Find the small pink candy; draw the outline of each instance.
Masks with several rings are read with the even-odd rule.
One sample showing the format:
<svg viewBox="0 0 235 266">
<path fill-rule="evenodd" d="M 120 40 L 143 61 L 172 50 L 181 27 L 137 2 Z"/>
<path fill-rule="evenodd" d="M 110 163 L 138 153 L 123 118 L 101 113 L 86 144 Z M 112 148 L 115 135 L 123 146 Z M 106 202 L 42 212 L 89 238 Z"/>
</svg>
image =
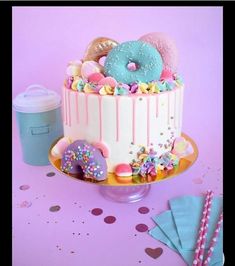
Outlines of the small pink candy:
<svg viewBox="0 0 235 266">
<path fill-rule="evenodd" d="M 164 69 L 161 74 L 160 80 L 164 80 L 173 79 L 173 75 L 171 71 L 167 69 Z"/>
<path fill-rule="evenodd" d="M 101 142 L 93 142 L 92 145 L 101 151 L 104 158 L 108 158 L 110 153 L 110 151 L 108 147 L 105 143 Z"/>
<path fill-rule="evenodd" d="M 132 169 L 130 165 L 128 164 L 124 164 L 124 163 L 122 164 L 118 164 L 115 169 L 115 174 L 118 176 L 131 176 L 132 174 Z"/>
<path fill-rule="evenodd" d="M 130 62 L 127 66 L 127 67 L 130 71 L 134 71 L 137 70 L 137 66 L 136 65 L 134 62 Z"/>
<path fill-rule="evenodd" d="M 102 73 L 103 71 L 103 66 L 102 66 L 98 63 L 94 61 L 86 61 L 82 64 L 81 69 L 81 74 L 84 79 L 87 79 L 91 74 L 96 73 Z"/>
<path fill-rule="evenodd" d="M 92 74 L 88 76 L 88 82 L 90 82 L 96 84 L 102 79 L 104 78 L 104 75 L 101 73 L 92 73 Z"/>
<path fill-rule="evenodd" d="M 110 77 L 106 77 L 102 79 L 97 83 L 100 85 L 108 85 L 113 88 L 117 85 L 117 82 L 114 78 Z"/>
</svg>

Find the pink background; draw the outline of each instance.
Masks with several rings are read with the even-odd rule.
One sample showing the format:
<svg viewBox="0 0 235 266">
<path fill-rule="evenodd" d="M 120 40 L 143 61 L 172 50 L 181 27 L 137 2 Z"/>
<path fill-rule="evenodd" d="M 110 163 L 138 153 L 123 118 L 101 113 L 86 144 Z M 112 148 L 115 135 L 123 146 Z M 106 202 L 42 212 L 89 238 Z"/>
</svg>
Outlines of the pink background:
<svg viewBox="0 0 235 266">
<path fill-rule="evenodd" d="M 138 233 L 135 229 L 136 223 L 145 223 L 151 228 L 154 224 L 150 217 L 166 209 L 168 199 L 185 194 L 199 195 L 210 187 L 218 194 L 222 194 L 222 48 L 222 8 L 214 7 L 173 7 L 119 8 L 45 7 L 14 7 L 13 12 L 13 98 L 30 84 L 39 83 L 59 93 L 64 79 L 67 62 L 76 59 L 81 59 L 88 43 L 97 36 L 107 36 L 120 42 L 137 39 L 148 32 L 159 31 L 168 33 L 176 42 L 180 56 L 179 71 L 186 84 L 184 99 L 183 131 L 194 139 L 199 149 L 199 158 L 193 167 L 181 176 L 152 186 L 149 196 L 139 203 L 128 205 L 119 204 L 106 201 L 97 192 L 97 187 L 75 181 L 57 173 L 51 166 L 35 167 L 27 165 L 17 158 L 21 157 L 18 133 L 13 114 L 13 266 L 81 265 L 85 266 L 94 265 L 132 266 L 137 265 L 185 265 L 184 261 L 175 253 L 145 233 Z M 147 247 L 162 247 L 164 251 L 162 256 L 156 260 L 147 256 L 143 250 Z M 117 221 L 109 226 L 102 221 L 106 214 L 115 216 Z M 89 210 L 96 207 L 101 207 L 105 214 L 97 217 L 91 215 Z M 139 214 L 137 210 L 142 206 L 148 206 L 151 211 L 146 215 Z M 54 213 L 47 211 L 53 205 L 61 205 L 61 211 Z M 20 208 L 20 203 L 25 200 L 30 201 L 33 205 L 28 208 Z M 31 188 L 25 191 L 19 190 L 19 185 L 28 184 Z M 46 173 L 53 171 L 57 174 L 53 177 L 47 177 Z M 74 237 L 73 232 L 81 232 L 80 236 Z M 56 245 L 60 245 L 63 249 L 59 251 Z M 69 253 L 72 249 L 76 253 Z"/>
</svg>

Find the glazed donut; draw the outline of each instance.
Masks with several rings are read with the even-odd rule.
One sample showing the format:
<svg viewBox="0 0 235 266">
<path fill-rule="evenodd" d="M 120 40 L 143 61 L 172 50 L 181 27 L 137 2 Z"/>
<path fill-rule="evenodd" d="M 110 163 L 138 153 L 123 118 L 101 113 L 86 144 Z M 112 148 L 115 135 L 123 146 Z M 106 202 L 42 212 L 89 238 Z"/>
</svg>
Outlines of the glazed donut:
<svg viewBox="0 0 235 266">
<path fill-rule="evenodd" d="M 116 41 L 109 38 L 104 37 L 101 37 L 94 39 L 88 46 L 85 52 L 84 58 L 83 61 L 94 61 L 99 62 L 99 59 L 104 56 L 108 56 L 107 55 L 111 49 L 112 50 L 116 45 L 117 47 L 118 43 Z"/>
<path fill-rule="evenodd" d="M 104 65 L 105 76 L 111 76 L 119 82 L 130 84 L 134 82 L 148 82 L 159 79 L 162 71 L 163 64 L 161 56 L 157 50 L 149 44 L 141 41 L 129 41 L 118 45 L 111 50 L 107 56 Z M 129 63 L 134 63 L 137 65 L 137 69 L 133 71 L 128 68 Z"/>
<path fill-rule="evenodd" d="M 138 40 L 143 41 L 150 44 L 158 50 L 158 51 L 161 55 L 163 62 L 163 68 L 172 71 L 173 73 L 177 71 L 178 61 L 178 51 L 175 44 L 173 40 L 169 38 L 166 34 L 158 32 L 153 32 L 155 33 L 150 33 L 143 36 Z"/>
<path fill-rule="evenodd" d="M 77 140 L 68 146 L 64 152 L 61 163 L 61 170 L 66 173 L 76 174 L 80 174 L 82 171 L 85 178 L 90 178 L 99 181 L 105 180 L 107 177 L 107 166 L 106 161 L 102 154 L 100 150 L 86 141 L 84 140 Z"/>
</svg>

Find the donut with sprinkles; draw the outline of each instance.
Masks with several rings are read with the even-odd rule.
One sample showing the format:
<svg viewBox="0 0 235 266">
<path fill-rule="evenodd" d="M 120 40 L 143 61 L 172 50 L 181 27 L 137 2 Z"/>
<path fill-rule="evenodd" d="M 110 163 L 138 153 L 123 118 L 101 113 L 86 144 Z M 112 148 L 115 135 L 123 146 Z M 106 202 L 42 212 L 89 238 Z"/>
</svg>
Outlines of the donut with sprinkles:
<svg viewBox="0 0 235 266">
<path fill-rule="evenodd" d="M 120 44 L 114 47 L 108 54 L 104 63 L 105 76 L 110 76 L 114 78 L 119 82 L 127 84 L 130 84 L 134 82 L 143 82 L 147 83 L 160 78 L 163 68 L 163 63 L 162 58 L 159 52 L 151 45 L 145 42 L 139 41 L 129 41 Z M 130 67 L 131 64 L 136 67 Z"/>
<path fill-rule="evenodd" d="M 104 181 L 107 177 L 107 163 L 100 150 L 86 141 L 84 140 L 77 140 L 70 144 L 66 149 L 63 154 L 61 165 L 61 170 L 66 173 L 74 174 L 78 174 L 82 171 L 85 179 L 86 178 L 92 179 L 98 181 Z"/>
</svg>

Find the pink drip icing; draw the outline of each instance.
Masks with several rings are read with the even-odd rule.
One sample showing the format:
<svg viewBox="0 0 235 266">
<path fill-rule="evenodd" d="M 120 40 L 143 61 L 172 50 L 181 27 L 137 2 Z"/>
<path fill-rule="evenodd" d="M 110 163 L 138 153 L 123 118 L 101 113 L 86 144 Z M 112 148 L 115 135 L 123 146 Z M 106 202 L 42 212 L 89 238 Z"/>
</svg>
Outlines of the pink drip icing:
<svg viewBox="0 0 235 266">
<path fill-rule="evenodd" d="M 181 118 L 181 90 L 179 90 L 179 109 L 178 122 L 178 126 L 180 129 L 180 125 L 181 121 L 180 122 Z"/>
<path fill-rule="evenodd" d="M 116 141 L 119 141 L 119 103 L 120 97 L 116 97 Z"/>
<path fill-rule="evenodd" d="M 65 106 L 65 124 L 68 125 L 67 112 L 67 88 L 65 91 L 65 102 L 64 100 Z"/>
<path fill-rule="evenodd" d="M 65 106 L 65 102 L 64 104 L 65 100 L 65 94 L 64 96 L 65 92 L 65 90 L 66 89 L 62 88 L 62 93 L 63 97 L 62 98 L 62 115 L 63 123 L 65 123 L 65 110 L 64 112 Z"/>
<path fill-rule="evenodd" d="M 88 111 L 88 95 L 90 95 L 85 93 L 84 96 L 85 94 L 85 106 L 86 120 L 86 124 L 88 125 L 89 114 Z"/>
<path fill-rule="evenodd" d="M 132 130 L 133 144 L 135 144 L 135 124 L 136 110 L 135 111 L 136 107 L 135 109 L 136 101 L 136 97 L 134 97 L 132 98 L 133 108 L 133 113 L 132 111 L 133 115 L 132 122 L 133 123 L 132 126 Z"/>
<path fill-rule="evenodd" d="M 158 97 L 160 96 L 156 95 L 156 117 L 158 117 L 158 102 L 159 98 Z"/>
<path fill-rule="evenodd" d="M 168 115 L 167 122 L 169 126 L 170 123 L 170 94 L 168 94 Z"/>
<path fill-rule="evenodd" d="M 176 121 L 176 116 L 177 110 L 176 112 L 177 100 L 177 95 L 175 91 L 174 98 L 174 127 L 177 128 Z"/>
<path fill-rule="evenodd" d="M 70 99 L 71 101 L 70 97 L 71 93 L 68 89 L 68 112 L 69 110 L 68 115 L 69 126 L 71 126 L 71 108 Z"/>
<path fill-rule="evenodd" d="M 103 138 L 102 125 L 102 96 L 98 96 L 99 104 L 99 120 L 100 134 L 100 140 L 101 142 Z"/>
<path fill-rule="evenodd" d="M 148 96 L 147 101 L 147 146 L 151 145 L 150 144 L 150 119 L 149 115 L 150 117 L 150 111 L 149 113 L 150 107 L 150 100 Z"/>
<path fill-rule="evenodd" d="M 76 114 L 77 122 L 79 125 L 79 114 L 78 101 L 79 93 L 77 93 L 75 94 L 76 106 Z"/>
</svg>

